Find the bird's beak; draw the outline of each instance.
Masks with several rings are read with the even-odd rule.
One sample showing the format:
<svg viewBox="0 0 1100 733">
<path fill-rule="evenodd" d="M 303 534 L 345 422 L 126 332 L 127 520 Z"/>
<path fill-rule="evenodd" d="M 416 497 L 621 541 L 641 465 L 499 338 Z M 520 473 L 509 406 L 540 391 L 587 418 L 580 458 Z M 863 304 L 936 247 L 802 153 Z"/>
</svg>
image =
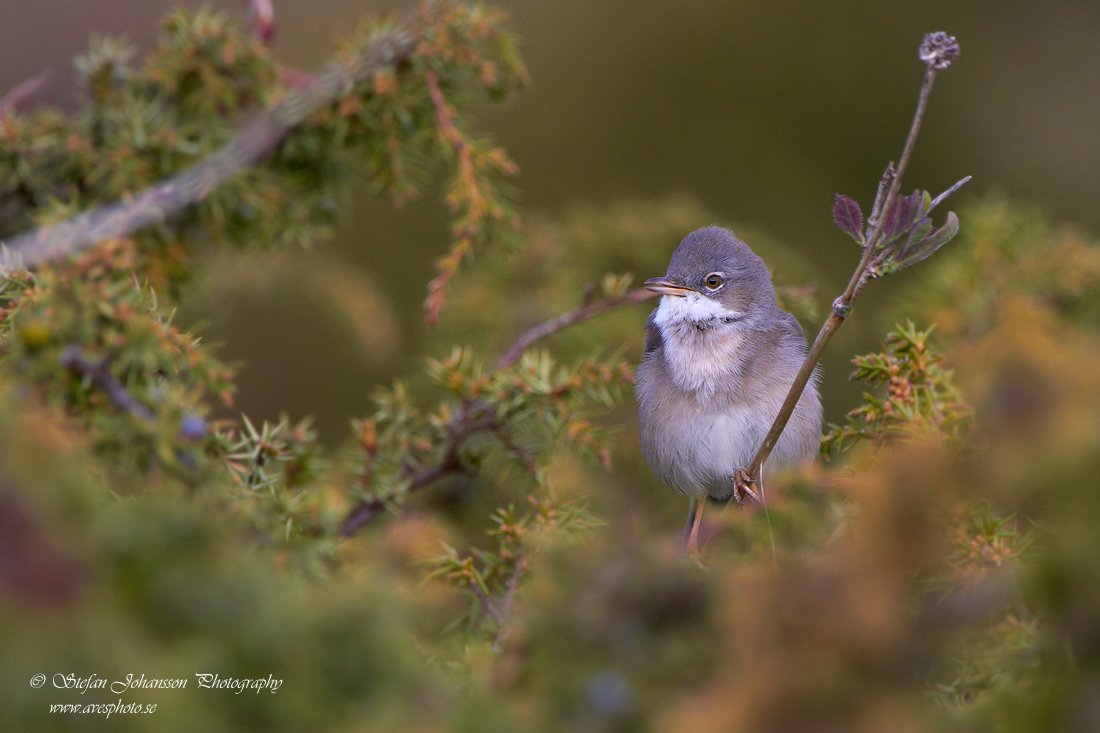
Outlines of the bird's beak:
<svg viewBox="0 0 1100 733">
<path fill-rule="evenodd" d="M 645 288 L 653 292 L 663 295 L 670 295 L 674 296 L 685 297 L 688 293 L 695 292 L 694 288 L 678 283 L 666 277 L 659 277 L 647 280 L 644 284 Z"/>
</svg>

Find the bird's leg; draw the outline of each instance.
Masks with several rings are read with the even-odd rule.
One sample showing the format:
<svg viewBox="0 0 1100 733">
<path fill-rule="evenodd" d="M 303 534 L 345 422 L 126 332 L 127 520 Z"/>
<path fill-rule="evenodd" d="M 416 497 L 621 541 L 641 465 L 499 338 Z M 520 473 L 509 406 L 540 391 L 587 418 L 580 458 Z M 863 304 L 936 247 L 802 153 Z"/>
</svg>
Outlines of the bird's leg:
<svg viewBox="0 0 1100 733">
<path fill-rule="evenodd" d="M 689 516 L 690 533 L 688 535 L 686 550 L 689 554 L 694 554 L 698 552 L 698 535 L 702 517 L 706 502 L 706 497 L 699 499 L 692 499 L 692 507 Z"/>
<path fill-rule="evenodd" d="M 694 524 L 697 511 L 697 499 L 690 497 L 689 512 L 686 523 L 683 530 L 683 540 L 686 546 L 690 536 L 692 528 Z"/>
</svg>

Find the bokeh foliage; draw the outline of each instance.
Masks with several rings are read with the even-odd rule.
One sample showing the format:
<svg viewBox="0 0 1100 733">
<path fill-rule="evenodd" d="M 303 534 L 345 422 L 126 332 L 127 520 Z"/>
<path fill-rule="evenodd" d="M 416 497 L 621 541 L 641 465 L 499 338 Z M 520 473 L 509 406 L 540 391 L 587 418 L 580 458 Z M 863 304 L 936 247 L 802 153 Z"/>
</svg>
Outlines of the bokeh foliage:
<svg viewBox="0 0 1100 733">
<path fill-rule="evenodd" d="M 468 93 L 479 87 L 494 97 L 521 85 L 526 75 L 497 13 L 477 5 L 426 4 L 417 16 L 419 37 L 406 63 L 380 72 L 288 135 L 272 155 L 180 217 L 144 233 L 0 281 L 0 693 L 5 730 L 223 730 L 1092 730 L 1100 724 L 1094 696 L 1100 684 L 1099 498 L 1100 247 L 1082 233 L 1053 227 L 1022 206 L 992 200 L 963 212 L 961 235 L 900 298 L 890 323 L 911 323 L 884 336 L 882 352 L 855 359 L 870 392 L 829 444 L 835 457 L 768 486 L 768 515 L 728 507 L 712 525 L 705 569 L 682 555 L 678 533 L 655 522 L 641 500 L 651 485 L 621 404 L 641 345 L 640 314 L 625 307 L 556 335 L 507 365 L 494 363 L 523 331 L 584 303 L 622 296 L 632 280 L 660 274 L 677 239 L 715 217 L 687 198 L 575 210 L 556 221 L 530 220 L 521 235 L 495 179 L 511 169 L 500 151 L 468 134 Z M 213 245 L 257 249 L 312 243 L 333 224 L 343 185 L 365 167 L 380 192 L 407 197 L 435 168 L 448 169 L 455 223 L 429 314 L 440 318 L 426 367 L 383 389 L 340 452 L 322 451 L 308 421 L 214 421 L 210 406 L 231 400 L 233 375 L 206 345 L 173 324 L 173 304 Z M 0 198 L 5 236 L 138 191 L 224 144 L 241 115 L 278 98 L 291 82 L 247 31 L 223 15 L 180 12 L 168 19 L 164 41 L 140 68 L 122 46 L 102 39 L 78 64 L 89 99 L 72 118 L 50 111 L 0 117 Z M 50 715 L 50 702 L 113 702 L 109 696 L 28 686 L 35 673 L 192 678 L 196 672 L 285 680 L 277 692 L 131 690 L 120 697 L 159 705 L 150 715 Z M 810 325 L 815 311 L 808 266 L 762 233 L 736 227 L 773 268 L 783 303 Z M 486 253 L 466 277 L 451 283 L 454 268 L 476 248 Z M 389 22 L 365 26 L 341 53 L 352 53 Z M 523 246 L 510 256 L 484 247 L 509 241 Z"/>
</svg>

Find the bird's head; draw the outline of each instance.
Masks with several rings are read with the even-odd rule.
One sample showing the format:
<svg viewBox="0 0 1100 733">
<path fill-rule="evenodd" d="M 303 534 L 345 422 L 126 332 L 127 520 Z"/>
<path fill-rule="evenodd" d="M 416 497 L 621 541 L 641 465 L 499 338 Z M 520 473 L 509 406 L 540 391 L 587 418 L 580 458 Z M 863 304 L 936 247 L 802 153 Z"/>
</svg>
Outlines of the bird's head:
<svg viewBox="0 0 1100 733">
<path fill-rule="evenodd" d="M 772 314 L 777 305 L 770 274 L 764 262 L 743 242 L 727 229 L 713 226 L 696 230 L 683 239 L 672 256 L 666 275 L 646 281 L 645 287 L 664 296 L 658 310 L 657 321 L 659 326 L 693 324 L 701 330 L 714 326 L 739 324 L 747 327 Z"/>
</svg>

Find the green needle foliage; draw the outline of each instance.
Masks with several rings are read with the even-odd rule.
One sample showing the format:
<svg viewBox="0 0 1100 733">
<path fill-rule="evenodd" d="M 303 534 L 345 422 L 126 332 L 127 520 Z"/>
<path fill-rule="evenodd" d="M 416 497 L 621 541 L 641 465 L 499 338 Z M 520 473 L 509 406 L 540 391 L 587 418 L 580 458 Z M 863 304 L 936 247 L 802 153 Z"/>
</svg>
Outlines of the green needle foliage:
<svg viewBox="0 0 1100 733">
<path fill-rule="evenodd" d="M 471 248 L 499 240 L 511 214 L 494 186 L 498 174 L 514 171 L 502 152 L 460 132 L 465 122 L 448 96 L 478 86 L 496 98 L 522 86 L 526 76 L 511 39 L 500 28 L 501 14 L 478 5 L 427 3 L 405 29 L 388 22 L 366 22 L 346 43 L 330 68 L 354 68 L 358 58 L 388 38 L 401 49 L 394 61 L 376 64 L 361 78 L 349 75 L 336 95 L 288 130 L 263 162 L 225 180 L 210 179 L 197 204 L 152 227 L 117 237 L 71 262 L 0 274 L 0 354 L 8 365 L 39 385 L 48 399 L 83 417 L 101 454 L 115 453 L 119 466 L 163 470 L 194 483 L 209 459 L 238 454 L 204 422 L 207 394 L 228 405 L 232 394 L 232 372 L 212 358 L 196 338 L 171 326 L 172 302 L 189 280 L 199 255 L 212 245 L 258 248 L 310 243 L 325 236 L 334 222 L 342 192 L 357 173 L 365 170 L 378 191 L 401 199 L 412 194 L 435 160 L 442 160 L 455 175 L 448 198 L 454 206 L 456 239 L 431 294 L 430 316 L 443 308 L 447 284 Z M 295 87 L 314 83 L 307 75 L 280 68 L 248 30 L 221 13 L 177 11 L 166 20 L 163 38 L 147 61 L 135 66 L 131 48 L 100 38 L 76 64 L 88 97 L 84 108 L 69 118 L 52 111 L 0 116 L 0 237 L 60 220 L 98 204 L 131 197 L 214 153 L 233 140 L 242 119 L 295 94 Z M 62 354 L 70 354 L 69 369 L 57 369 Z"/>
<path fill-rule="evenodd" d="M 928 342 L 933 328 L 918 332 L 913 322 L 887 334 L 881 352 L 856 357 L 853 361 L 856 367 L 850 378 L 876 385 L 886 385 L 886 393 L 881 397 L 864 393 L 864 404 L 850 412 L 845 426 L 832 425 L 823 437 L 821 451 L 826 457 L 848 449 L 859 440 L 870 440 L 877 443 L 889 435 L 910 435 L 917 433 L 944 440 L 951 446 L 958 448 L 965 444 L 965 434 L 971 412 L 952 382 L 952 372 L 939 366 L 943 356 L 931 348 Z"/>
</svg>

